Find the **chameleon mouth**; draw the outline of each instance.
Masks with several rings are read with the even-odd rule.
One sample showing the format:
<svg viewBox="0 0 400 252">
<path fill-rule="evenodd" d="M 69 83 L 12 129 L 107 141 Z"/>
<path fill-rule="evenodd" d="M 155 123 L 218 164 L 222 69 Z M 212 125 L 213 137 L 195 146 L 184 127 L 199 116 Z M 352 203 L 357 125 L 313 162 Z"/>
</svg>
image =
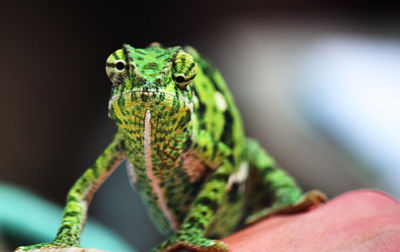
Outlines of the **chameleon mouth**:
<svg viewBox="0 0 400 252">
<path fill-rule="evenodd" d="M 188 107 L 192 112 L 193 110 L 193 106 L 187 97 L 181 96 L 177 96 L 176 94 L 168 92 L 155 90 L 142 90 L 138 89 L 140 90 L 130 90 L 123 92 L 119 94 L 113 95 L 109 101 L 109 109 L 111 109 L 113 103 L 123 96 L 123 97 L 130 96 L 135 93 L 137 99 L 138 100 L 134 102 L 143 103 L 157 101 L 164 101 L 171 104 L 174 99 L 176 99 L 180 100 L 180 101 L 184 107 Z"/>
<path fill-rule="evenodd" d="M 160 95 L 163 95 L 168 96 L 172 98 L 176 97 L 176 95 L 172 93 L 162 91 L 152 90 L 145 90 L 147 91 L 141 90 L 129 90 L 116 95 L 112 96 L 110 100 L 110 104 L 121 97 L 122 96 L 124 96 L 129 95 L 133 93 L 138 94 L 149 97 L 156 97 Z"/>
</svg>

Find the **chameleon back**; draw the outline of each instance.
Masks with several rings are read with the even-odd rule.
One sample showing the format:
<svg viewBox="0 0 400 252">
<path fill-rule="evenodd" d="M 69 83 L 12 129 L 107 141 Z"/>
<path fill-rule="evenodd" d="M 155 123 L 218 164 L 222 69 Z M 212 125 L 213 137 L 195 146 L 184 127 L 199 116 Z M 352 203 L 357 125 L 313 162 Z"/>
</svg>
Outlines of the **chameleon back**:
<svg viewBox="0 0 400 252">
<path fill-rule="evenodd" d="M 207 61 L 203 58 L 192 47 L 186 47 L 185 50 L 194 56 L 195 60 L 199 66 L 198 75 L 194 80 L 194 92 L 197 99 L 195 103 L 195 109 L 201 130 L 208 132 L 212 137 L 215 142 L 220 141 L 227 145 L 232 151 L 232 155 L 229 156 L 229 161 L 233 164 L 234 168 L 226 189 L 227 193 L 223 199 L 220 207 L 217 211 L 214 220 L 208 229 L 207 236 L 215 238 L 225 236 L 233 231 L 243 217 L 245 201 L 246 185 L 249 169 L 244 152 L 245 146 L 245 136 L 241 116 L 235 104 L 232 96 L 220 72 Z M 209 153 L 211 156 L 216 153 Z"/>
</svg>

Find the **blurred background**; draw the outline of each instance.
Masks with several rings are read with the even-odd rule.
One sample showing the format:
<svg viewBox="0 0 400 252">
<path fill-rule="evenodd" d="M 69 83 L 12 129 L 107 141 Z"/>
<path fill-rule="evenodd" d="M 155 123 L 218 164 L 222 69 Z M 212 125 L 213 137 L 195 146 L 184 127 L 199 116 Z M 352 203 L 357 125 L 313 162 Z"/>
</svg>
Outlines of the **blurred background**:
<svg viewBox="0 0 400 252">
<path fill-rule="evenodd" d="M 221 71 L 231 89 L 244 120 L 247 134 L 258 139 L 286 170 L 292 174 L 305 189 L 318 188 L 332 197 L 345 192 L 361 188 L 376 188 L 400 199 L 400 98 L 400 10 L 383 3 L 379 6 L 368 5 L 363 1 L 250 1 L 177 1 L 160 3 L 155 1 L 94 3 L 74 1 L 55 3 L 51 1 L 11 1 L 2 3 L 0 10 L 0 79 L 0 183 L 15 184 L 62 206 L 67 192 L 77 178 L 90 166 L 112 138 L 116 128 L 107 115 L 107 104 L 110 86 L 104 70 L 106 57 L 124 43 L 129 43 L 136 47 L 144 47 L 155 40 L 166 46 L 192 45 L 205 57 L 210 59 Z M 150 222 L 138 195 L 130 188 L 124 165 L 120 166 L 95 195 L 88 214 L 117 233 L 140 251 L 147 251 L 164 239 Z"/>
</svg>

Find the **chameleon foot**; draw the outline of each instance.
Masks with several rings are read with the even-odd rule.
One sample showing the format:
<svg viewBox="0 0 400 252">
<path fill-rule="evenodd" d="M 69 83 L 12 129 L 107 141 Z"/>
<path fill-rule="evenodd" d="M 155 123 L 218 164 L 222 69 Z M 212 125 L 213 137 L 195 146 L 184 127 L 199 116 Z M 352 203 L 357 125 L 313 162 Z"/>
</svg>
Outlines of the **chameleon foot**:
<svg viewBox="0 0 400 252">
<path fill-rule="evenodd" d="M 17 252 L 28 251 L 37 249 L 54 248 L 61 248 L 55 244 L 49 243 L 42 243 L 38 244 L 25 246 L 21 246 L 19 247 L 14 251 Z"/>
<path fill-rule="evenodd" d="M 47 248 L 37 248 L 29 250 L 28 252 L 106 252 L 106 251 L 94 248 L 90 248 L 74 247 L 55 248 L 49 248 L 49 247 Z"/>
<path fill-rule="evenodd" d="M 269 208 L 263 209 L 247 218 L 245 224 L 250 225 L 256 222 L 275 214 L 287 214 L 300 212 L 305 211 L 317 206 L 322 203 L 325 203 L 327 200 L 327 196 L 321 192 L 317 190 L 311 190 L 303 195 L 298 201 L 293 204 L 286 206 L 278 203 L 273 205 Z"/>
<path fill-rule="evenodd" d="M 179 231 L 173 235 L 163 242 L 158 246 L 150 252 L 159 252 L 182 251 L 180 250 L 187 251 L 210 252 L 225 252 L 230 251 L 227 245 L 223 242 L 218 240 L 214 240 L 208 239 L 193 233 L 187 232 L 181 232 Z"/>
<path fill-rule="evenodd" d="M 61 243 L 53 241 L 54 242 L 43 243 L 25 246 L 21 246 L 16 249 L 15 252 L 29 251 L 34 250 L 36 251 L 38 249 L 59 249 L 64 248 L 79 247 L 79 245 L 78 244 L 74 244 L 68 245 L 70 244 Z"/>
</svg>

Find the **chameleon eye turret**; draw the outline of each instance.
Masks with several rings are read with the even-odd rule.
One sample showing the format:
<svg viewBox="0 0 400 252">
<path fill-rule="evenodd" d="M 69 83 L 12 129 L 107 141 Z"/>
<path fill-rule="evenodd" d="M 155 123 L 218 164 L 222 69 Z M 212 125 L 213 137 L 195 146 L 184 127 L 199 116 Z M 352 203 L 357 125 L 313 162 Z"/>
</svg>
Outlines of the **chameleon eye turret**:
<svg viewBox="0 0 400 252">
<path fill-rule="evenodd" d="M 128 75 L 128 65 L 125 59 L 125 58 L 124 54 L 122 50 L 117 50 L 117 51 L 110 55 L 107 60 L 106 63 L 106 72 L 111 82 L 115 85 L 117 85 L 124 81 L 124 80 Z"/>
<path fill-rule="evenodd" d="M 187 53 L 182 50 L 179 50 L 176 56 L 173 64 L 171 69 L 173 78 L 176 84 L 182 89 L 184 88 L 191 83 L 196 76 L 197 72 L 197 65 L 192 55 L 191 55 Z"/>
</svg>

